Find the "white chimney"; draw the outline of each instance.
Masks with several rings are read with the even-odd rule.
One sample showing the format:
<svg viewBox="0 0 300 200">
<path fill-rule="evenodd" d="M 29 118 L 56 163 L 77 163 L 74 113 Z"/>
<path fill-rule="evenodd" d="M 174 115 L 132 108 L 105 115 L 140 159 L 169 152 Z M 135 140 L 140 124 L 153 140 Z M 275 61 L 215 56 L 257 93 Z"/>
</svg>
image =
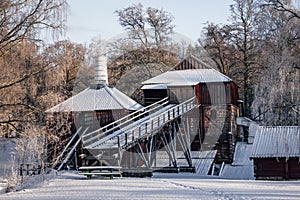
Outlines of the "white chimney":
<svg viewBox="0 0 300 200">
<path fill-rule="evenodd" d="M 95 85 L 104 84 L 108 84 L 108 80 L 107 67 L 107 57 L 105 56 L 100 56 L 96 58 L 95 68 L 94 83 Z"/>
</svg>

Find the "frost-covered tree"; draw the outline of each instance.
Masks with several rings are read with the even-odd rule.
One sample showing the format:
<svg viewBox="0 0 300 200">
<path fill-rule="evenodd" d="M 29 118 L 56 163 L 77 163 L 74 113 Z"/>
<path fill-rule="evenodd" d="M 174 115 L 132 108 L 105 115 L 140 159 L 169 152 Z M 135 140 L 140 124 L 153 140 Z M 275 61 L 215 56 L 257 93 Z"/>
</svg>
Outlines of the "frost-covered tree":
<svg viewBox="0 0 300 200">
<path fill-rule="evenodd" d="M 265 11 L 264 13 L 259 13 L 262 15 L 261 19 L 262 19 L 258 30 L 261 30 L 261 47 L 262 51 L 260 59 L 264 66 L 264 72 L 256 88 L 255 96 L 255 100 L 252 106 L 253 115 L 254 119 L 263 121 L 262 123 L 270 125 L 300 125 L 300 117 L 299 113 L 300 103 L 300 61 L 299 57 L 300 51 L 300 28 L 299 23 L 300 18 L 296 16 L 299 12 L 290 1 L 266 1 L 266 3 L 262 5 Z"/>
<path fill-rule="evenodd" d="M 216 67 L 222 72 L 228 75 L 236 81 L 240 87 L 240 98 L 244 99 L 246 116 L 270 125 L 299 125 L 299 90 L 300 79 L 299 74 L 300 67 L 299 52 L 300 43 L 299 10 L 294 5 L 294 1 L 284 0 L 266 0 L 262 1 L 254 0 L 235 0 L 235 2 L 231 7 L 231 16 L 226 26 L 210 24 L 205 28 L 205 38 L 201 42 L 214 62 Z"/>
</svg>

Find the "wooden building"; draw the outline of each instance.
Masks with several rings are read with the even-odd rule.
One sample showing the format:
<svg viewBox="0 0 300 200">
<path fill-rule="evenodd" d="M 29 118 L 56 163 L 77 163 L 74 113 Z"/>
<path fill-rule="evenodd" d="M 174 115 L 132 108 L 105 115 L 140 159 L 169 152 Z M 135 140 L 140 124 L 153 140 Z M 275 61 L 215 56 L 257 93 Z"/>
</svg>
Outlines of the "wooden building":
<svg viewBox="0 0 300 200">
<path fill-rule="evenodd" d="M 70 155 L 75 153 L 76 149 L 81 149 L 80 142 L 75 142 L 80 140 L 80 136 L 87 132 L 91 132 L 107 125 L 135 111 L 144 107 L 114 87 L 108 84 L 107 69 L 106 62 L 107 58 L 103 56 L 96 60 L 95 71 L 94 84 L 77 94 L 49 109 L 45 112 L 59 115 L 62 113 L 70 113 L 72 117 L 70 121 L 72 125 L 72 131 L 60 139 L 67 141 L 63 145 L 54 151 L 63 152 L 59 158 L 63 156 L 65 146 L 70 145 L 70 148 L 73 147 L 73 152 L 68 152 Z M 56 144 L 49 144 L 48 149 L 56 148 Z M 76 139 L 72 142 L 75 135 Z M 84 153 L 88 154 L 90 153 L 86 152 Z"/>
<path fill-rule="evenodd" d="M 259 126 L 256 129 L 252 151 L 251 158 L 254 162 L 254 174 L 257 179 L 286 180 L 295 179 L 300 179 L 300 127 L 294 126 L 277 126 L 273 127 Z"/>
<path fill-rule="evenodd" d="M 74 123 L 77 128 L 84 126 L 85 127 L 89 127 L 90 131 L 97 129 L 111 123 L 116 120 L 128 114 L 132 111 L 142 108 L 142 106 L 120 91 L 116 88 L 109 86 L 108 80 L 107 65 L 107 57 L 103 56 L 99 56 L 95 61 L 94 76 L 94 84 L 77 94 L 73 96 L 61 103 L 57 105 L 46 111 L 47 112 L 58 113 L 67 112 L 71 112 L 73 116 Z"/>
<path fill-rule="evenodd" d="M 89 152 L 83 150 L 80 145 L 82 143 L 77 143 L 75 142 L 81 139 L 78 137 L 87 132 L 91 132 L 107 125 L 127 115 L 132 112 L 142 108 L 142 106 L 117 89 L 106 84 L 100 84 L 98 85 L 92 86 L 73 96 L 61 103 L 51 108 L 46 112 L 60 115 L 63 113 L 70 113 L 72 117 L 70 120 L 72 129 L 68 134 L 59 137 L 63 142 L 61 147 L 61 142 L 58 144 L 54 141 L 48 144 L 48 148 L 49 152 L 57 152 L 63 156 L 59 157 L 65 157 L 63 149 L 69 144 L 71 149 L 75 149 L 70 152 L 70 156 L 73 152 L 73 158 L 69 160 L 81 166 L 79 154 L 84 154 L 91 158 L 88 162 L 95 162 L 95 160 Z M 58 155 L 52 155 L 47 155 L 50 159 L 58 157 Z M 77 155 L 74 158 L 75 151 L 77 151 Z M 72 140 L 75 135 L 76 137 L 73 142 Z M 60 165 L 60 160 L 56 162 Z M 59 170 L 62 167 L 58 167 Z"/>
<path fill-rule="evenodd" d="M 94 130 L 104 126 L 130 113 L 131 112 L 142 108 L 142 106 L 117 89 L 113 87 L 106 84 L 98 84 L 100 85 L 92 86 L 73 96 L 61 103 L 51 108 L 46 112 L 58 113 L 67 112 L 71 112 L 73 116 L 74 122 L 77 128 L 82 126 L 86 126 L 90 127 L 90 130 Z"/>
<path fill-rule="evenodd" d="M 193 56 L 188 56 L 176 65 L 172 71 L 168 71 L 162 74 L 143 82 L 142 90 L 144 91 L 145 105 L 149 105 L 166 97 L 169 97 L 170 104 L 178 104 L 196 95 L 199 108 L 199 110 L 191 114 L 190 120 L 195 127 L 194 132 L 194 137 L 195 136 L 191 145 L 193 150 L 205 150 L 218 149 L 217 157 L 219 162 L 223 162 L 231 163 L 233 157 L 235 140 L 239 137 L 237 129 L 236 118 L 239 114 L 238 95 L 238 87 L 233 80 L 209 66 Z"/>
</svg>

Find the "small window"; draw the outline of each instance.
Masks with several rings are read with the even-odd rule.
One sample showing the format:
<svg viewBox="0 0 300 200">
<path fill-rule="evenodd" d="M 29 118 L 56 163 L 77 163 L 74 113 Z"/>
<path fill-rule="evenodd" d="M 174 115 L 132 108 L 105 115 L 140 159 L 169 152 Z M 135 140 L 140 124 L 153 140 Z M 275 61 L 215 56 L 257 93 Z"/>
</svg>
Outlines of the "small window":
<svg viewBox="0 0 300 200">
<path fill-rule="evenodd" d="M 212 109 L 211 112 L 211 119 L 214 120 L 217 118 L 217 111 L 214 109 Z"/>
<path fill-rule="evenodd" d="M 88 125 L 92 125 L 93 121 L 93 113 L 91 112 L 85 112 L 84 117 L 84 122 L 85 120 L 84 124 L 88 126 Z"/>
</svg>

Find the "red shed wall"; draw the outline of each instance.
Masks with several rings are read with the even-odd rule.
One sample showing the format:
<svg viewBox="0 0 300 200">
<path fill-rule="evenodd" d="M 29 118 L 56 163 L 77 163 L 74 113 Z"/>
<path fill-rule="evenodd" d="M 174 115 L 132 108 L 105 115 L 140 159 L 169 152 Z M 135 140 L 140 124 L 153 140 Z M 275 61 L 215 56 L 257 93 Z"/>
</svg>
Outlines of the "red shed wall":
<svg viewBox="0 0 300 200">
<path fill-rule="evenodd" d="M 195 92 L 197 99 L 198 104 L 207 105 L 215 105 L 230 104 L 237 105 L 238 95 L 238 89 L 236 85 L 232 82 L 228 83 L 200 83 L 196 85 L 195 86 Z"/>
<path fill-rule="evenodd" d="M 268 179 L 277 180 L 300 179 L 300 167 L 299 158 L 287 158 L 289 159 L 283 158 L 277 158 L 279 159 L 273 158 L 255 158 L 254 161 L 254 174 L 257 180 L 258 179 Z"/>
</svg>

